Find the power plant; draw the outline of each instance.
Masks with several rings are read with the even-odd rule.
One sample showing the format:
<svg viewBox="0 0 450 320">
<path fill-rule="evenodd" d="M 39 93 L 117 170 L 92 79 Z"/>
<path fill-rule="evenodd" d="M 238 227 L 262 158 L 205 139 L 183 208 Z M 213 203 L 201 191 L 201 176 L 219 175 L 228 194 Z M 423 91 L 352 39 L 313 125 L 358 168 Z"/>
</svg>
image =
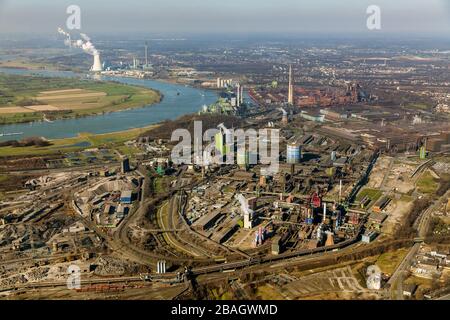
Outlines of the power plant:
<svg viewBox="0 0 450 320">
<path fill-rule="evenodd" d="M 103 70 L 101 61 L 99 52 L 98 54 L 94 54 L 94 61 L 92 66 L 91 71 L 96 72 L 101 72 Z"/>
<path fill-rule="evenodd" d="M 58 32 L 66 37 L 66 39 L 64 42 L 67 46 L 81 49 L 85 52 L 93 56 L 94 58 L 93 64 L 90 71 L 95 72 L 100 72 L 104 70 L 102 65 L 99 51 L 97 50 L 89 37 L 85 33 L 80 33 L 81 40 L 72 41 L 72 36 L 61 28 L 58 28 Z"/>
</svg>

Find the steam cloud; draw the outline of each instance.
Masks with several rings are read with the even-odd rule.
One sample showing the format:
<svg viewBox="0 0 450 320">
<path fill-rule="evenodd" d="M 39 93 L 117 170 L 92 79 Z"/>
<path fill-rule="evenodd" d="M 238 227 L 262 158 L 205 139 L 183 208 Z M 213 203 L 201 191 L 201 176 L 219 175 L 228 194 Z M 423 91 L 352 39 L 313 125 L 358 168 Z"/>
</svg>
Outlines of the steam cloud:
<svg viewBox="0 0 450 320">
<path fill-rule="evenodd" d="M 71 38 L 71 35 L 65 31 L 61 28 L 58 28 L 58 33 L 66 37 L 65 41 L 64 42 L 66 46 L 78 48 L 82 49 L 85 52 L 89 54 L 94 56 L 99 54 L 98 50 L 95 47 L 91 40 L 86 34 L 82 33 L 80 33 L 80 37 L 83 39 L 74 40 L 74 42 Z"/>
</svg>

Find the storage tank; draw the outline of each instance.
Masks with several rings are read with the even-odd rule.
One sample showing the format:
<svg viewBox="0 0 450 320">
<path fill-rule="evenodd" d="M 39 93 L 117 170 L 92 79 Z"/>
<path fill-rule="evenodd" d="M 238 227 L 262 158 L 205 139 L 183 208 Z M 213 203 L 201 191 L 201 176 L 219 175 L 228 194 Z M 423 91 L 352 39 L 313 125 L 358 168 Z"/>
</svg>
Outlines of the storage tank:
<svg viewBox="0 0 450 320">
<path fill-rule="evenodd" d="M 287 145 L 287 163 L 290 164 L 296 164 L 300 162 L 301 156 L 301 146 L 296 143 L 292 143 Z"/>
<path fill-rule="evenodd" d="M 331 159 L 332 161 L 336 161 L 337 157 L 337 155 L 336 151 L 332 151 L 331 154 Z"/>
</svg>

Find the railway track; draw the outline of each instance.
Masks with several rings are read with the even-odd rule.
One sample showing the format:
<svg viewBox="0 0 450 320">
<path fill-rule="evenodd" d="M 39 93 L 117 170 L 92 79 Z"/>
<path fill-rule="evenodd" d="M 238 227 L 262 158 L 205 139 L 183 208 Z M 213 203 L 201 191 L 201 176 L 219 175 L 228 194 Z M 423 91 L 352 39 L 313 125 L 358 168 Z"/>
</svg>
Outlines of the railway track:
<svg viewBox="0 0 450 320">
<path fill-rule="evenodd" d="M 0 292 L 11 291 L 18 291 L 28 289 L 28 290 L 32 289 L 53 288 L 63 287 L 67 287 L 67 281 L 54 281 L 52 282 L 40 282 L 23 284 L 9 287 L 1 288 Z M 108 284 L 127 283 L 144 282 L 140 277 L 125 277 L 123 278 L 96 279 L 89 279 L 81 280 L 81 286 L 95 285 Z"/>
<path fill-rule="evenodd" d="M 413 244 L 413 240 L 409 239 L 402 239 L 400 240 L 393 240 L 379 244 L 366 245 L 355 248 L 348 242 L 342 250 L 336 251 L 330 247 L 326 248 L 319 248 L 312 250 L 302 250 L 297 252 L 284 254 L 277 256 L 272 256 L 250 260 L 240 261 L 205 267 L 196 268 L 191 270 L 191 274 L 195 276 L 221 273 L 225 273 L 239 269 L 258 266 L 264 267 L 280 266 L 280 262 L 291 260 L 295 258 L 305 257 L 305 259 L 290 262 L 290 265 L 303 264 L 312 266 L 316 263 L 328 258 L 336 261 L 351 254 L 365 255 L 369 255 L 376 249 L 383 249 L 392 245 L 408 246 Z M 35 289 L 44 289 L 62 287 L 67 287 L 66 281 L 51 282 L 29 283 L 0 289 L 0 292 L 16 290 Z M 81 285 L 94 285 L 107 284 L 128 283 L 144 282 L 140 275 L 139 276 L 128 277 L 101 279 L 87 279 L 81 280 Z M 160 280 L 168 280 L 177 278 L 177 273 L 165 273 L 167 274 L 154 276 Z"/>
</svg>

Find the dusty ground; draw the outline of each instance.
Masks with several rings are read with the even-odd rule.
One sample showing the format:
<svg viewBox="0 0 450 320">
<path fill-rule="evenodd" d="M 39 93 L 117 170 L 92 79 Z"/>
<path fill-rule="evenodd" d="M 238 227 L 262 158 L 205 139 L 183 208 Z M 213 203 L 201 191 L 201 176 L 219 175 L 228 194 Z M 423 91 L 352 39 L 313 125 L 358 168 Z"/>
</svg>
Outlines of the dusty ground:
<svg viewBox="0 0 450 320">
<path fill-rule="evenodd" d="M 24 113 L 29 113 L 34 112 L 33 110 L 25 108 L 26 107 L 13 106 L 15 107 L 1 107 L 0 110 L 0 114 L 7 114 Z"/>
<path fill-rule="evenodd" d="M 265 299 L 284 299 L 288 300 L 311 299 L 375 299 L 379 296 L 377 292 L 372 292 L 362 286 L 354 274 L 350 266 L 321 272 L 297 278 L 291 275 L 281 274 L 273 277 L 272 281 L 261 286 L 257 290 L 256 294 Z"/>
<path fill-rule="evenodd" d="M 381 156 L 377 162 L 373 170 L 367 185 L 368 188 L 374 188 L 388 190 L 395 190 L 400 193 L 405 194 L 412 192 L 414 190 L 415 186 L 410 176 L 419 164 L 415 161 L 406 158 L 396 159 L 386 156 Z"/>
<path fill-rule="evenodd" d="M 373 169 L 368 183 L 367 186 L 369 188 L 381 188 L 381 187 L 383 180 L 393 158 L 391 157 L 385 156 L 381 156 L 378 160 Z"/>
<path fill-rule="evenodd" d="M 392 203 L 388 206 L 387 211 L 389 213 L 388 217 L 385 221 L 382 228 L 382 232 L 388 235 L 393 235 L 395 230 L 401 225 L 401 223 L 412 208 L 413 203 L 413 199 L 409 197 L 405 196 L 398 200 L 393 200 Z"/>
<path fill-rule="evenodd" d="M 400 161 L 395 163 L 394 164 L 388 176 L 386 183 L 386 188 L 390 190 L 395 189 L 398 193 L 406 194 L 414 190 L 414 183 L 410 177 L 413 172 L 417 166 L 413 163 L 404 162 Z"/>
<path fill-rule="evenodd" d="M 60 110 L 59 108 L 51 105 L 35 105 L 33 106 L 26 106 L 23 108 L 29 109 L 33 111 L 41 112 L 44 111 L 56 111 Z"/>
</svg>

